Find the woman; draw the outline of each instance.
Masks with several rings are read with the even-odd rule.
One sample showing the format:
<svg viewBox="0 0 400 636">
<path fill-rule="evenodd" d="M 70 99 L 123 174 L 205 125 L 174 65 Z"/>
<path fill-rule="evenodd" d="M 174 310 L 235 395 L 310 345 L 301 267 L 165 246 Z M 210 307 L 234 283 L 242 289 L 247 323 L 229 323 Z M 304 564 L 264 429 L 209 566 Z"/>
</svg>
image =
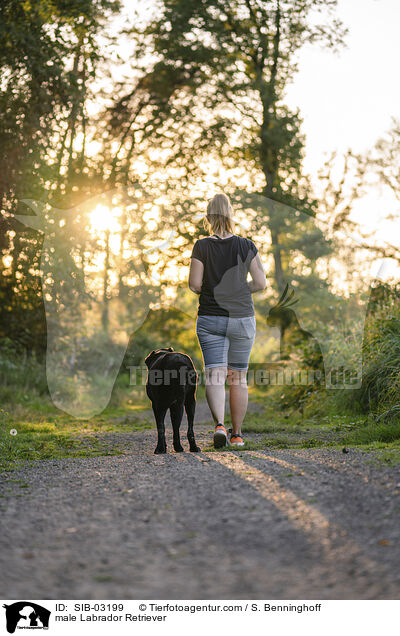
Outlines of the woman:
<svg viewBox="0 0 400 636">
<path fill-rule="evenodd" d="M 252 293 L 265 289 L 266 283 L 265 273 L 256 247 L 251 240 L 234 234 L 233 211 L 228 197 L 224 194 L 217 194 L 208 203 L 206 217 L 211 236 L 198 240 L 193 247 L 189 277 L 189 287 L 194 293 L 199 294 L 199 305 L 196 332 L 203 355 L 205 372 L 206 396 L 215 424 L 214 447 L 221 448 L 227 444 L 228 438 L 224 423 L 225 397 L 225 383 L 228 378 L 232 426 L 230 442 L 232 447 L 240 447 L 244 445 L 241 427 L 246 413 L 248 401 L 247 376 L 248 363 L 255 336 L 256 326 Z M 248 272 L 252 280 L 247 282 Z"/>
</svg>

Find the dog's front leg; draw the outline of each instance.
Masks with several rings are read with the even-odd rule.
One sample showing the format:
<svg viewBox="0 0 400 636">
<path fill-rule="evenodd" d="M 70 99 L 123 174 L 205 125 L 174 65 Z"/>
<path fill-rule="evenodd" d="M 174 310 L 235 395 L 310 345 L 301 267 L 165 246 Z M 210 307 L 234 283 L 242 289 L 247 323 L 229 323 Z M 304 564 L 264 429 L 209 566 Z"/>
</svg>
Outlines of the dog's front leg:
<svg viewBox="0 0 400 636">
<path fill-rule="evenodd" d="M 155 416 L 157 427 L 158 437 L 158 441 L 157 446 L 154 452 L 156 454 L 162 454 L 167 452 L 167 446 L 165 436 L 165 426 L 164 422 L 167 409 L 165 408 L 156 407 L 155 408 L 153 404 L 153 411 Z"/>
</svg>

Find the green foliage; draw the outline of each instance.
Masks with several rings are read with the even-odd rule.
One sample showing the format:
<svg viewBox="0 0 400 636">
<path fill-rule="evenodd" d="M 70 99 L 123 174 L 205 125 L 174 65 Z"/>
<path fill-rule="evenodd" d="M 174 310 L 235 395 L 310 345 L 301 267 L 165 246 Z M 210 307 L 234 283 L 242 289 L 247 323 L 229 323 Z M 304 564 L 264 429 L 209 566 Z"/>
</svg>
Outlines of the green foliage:
<svg viewBox="0 0 400 636">
<path fill-rule="evenodd" d="M 144 366 L 144 358 L 153 350 L 168 347 L 173 347 L 175 351 L 182 351 L 191 357 L 197 370 L 200 371 L 202 366 L 202 358 L 195 332 L 195 319 L 174 308 L 160 308 L 156 310 L 151 310 L 140 329 L 132 335 L 121 368 L 121 373 L 128 373 L 129 367 Z"/>
<path fill-rule="evenodd" d="M 89 79 L 93 79 L 95 70 L 101 57 L 99 43 L 95 36 L 101 31 L 107 18 L 121 6 L 118 0 L 39 0 L 35 1 L 3 0 L 0 4 L 0 66 L 2 79 L 0 92 L 0 339 L 7 336 L 28 351 L 43 353 L 46 346 L 45 337 L 46 328 L 41 294 L 40 263 L 42 236 L 23 226 L 12 217 L 14 212 L 27 212 L 19 200 L 24 198 L 51 199 L 74 189 L 76 172 L 83 173 L 82 153 L 77 153 L 73 146 L 77 131 L 85 133 L 86 117 L 83 104 L 90 92 Z M 10 259 L 11 265 L 5 269 L 2 259 L 3 255 Z M 76 237 L 69 233 L 71 244 Z"/>
<path fill-rule="evenodd" d="M 390 443 L 400 438 L 400 297 L 398 285 L 377 284 L 372 290 L 364 327 L 362 382 L 361 387 L 355 389 L 347 388 L 335 390 L 325 388 L 323 384 L 319 386 L 294 386 L 272 387 L 264 389 L 278 410 L 297 412 L 305 416 L 316 418 L 323 417 L 327 414 L 331 418 L 337 417 L 342 418 L 349 416 L 358 423 L 340 437 L 345 444 L 366 444 L 372 442 Z M 340 352 L 344 367 L 351 368 L 355 362 L 353 358 L 356 352 L 352 341 L 353 337 L 351 328 L 347 328 L 347 335 L 337 331 L 337 347 Z M 367 418 L 360 419 L 361 414 L 368 414 Z M 303 351 L 304 362 L 307 354 Z"/>
<path fill-rule="evenodd" d="M 0 341 L 0 403 L 3 405 L 14 400 L 24 402 L 30 391 L 34 392 L 38 395 L 48 395 L 45 367 L 45 362 L 43 356 L 37 357 L 35 353 L 28 355 L 25 350 L 19 349 L 11 339 L 7 338 Z"/>
<path fill-rule="evenodd" d="M 302 168 L 304 138 L 300 131 L 301 121 L 298 111 L 291 111 L 284 102 L 284 91 L 297 69 L 296 53 L 305 42 L 322 44 L 334 48 L 342 44 L 345 31 L 340 21 L 331 16 L 338 2 L 329 0 L 299 2 L 291 0 L 283 8 L 278 4 L 241 0 L 223 3 L 216 0 L 162 0 L 149 23 L 143 23 L 138 15 L 131 33 L 136 42 L 135 68 L 138 78 L 135 87 L 121 92 L 111 112 L 111 120 L 121 141 L 119 170 L 124 176 L 123 155 L 131 157 L 133 142 L 144 159 L 156 143 L 171 170 L 170 186 L 176 190 L 175 217 L 165 216 L 166 223 L 173 225 L 183 212 L 197 211 L 197 201 L 187 201 L 188 186 L 197 184 L 206 175 L 202 164 L 214 158 L 228 170 L 241 171 L 248 181 L 247 192 L 259 194 L 260 205 L 240 201 L 244 191 L 237 190 L 234 176 L 227 187 L 241 216 L 251 216 L 253 232 L 266 237 L 264 250 L 270 252 L 274 262 L 274 277 L 278 289 L 283 288 L 285 278 L 304 277 L 304 270 L 313 268 L 316 260 L 330 252 L 331 247 L 310 217 L 315 216 L 316 202 Z M 268 205 L 267 200 L 279 201 L 304 213 L 301 218 L 290 218 L 278 207 Z M 178 226 L 185 247 L 193 243 L 193 229 Z M 330 20 L 318 25 L 309 17 L 312 11 L 321 12 L 328 11 Z M 144 141 L 140 133 L 144 116 L 150 121 Z M 154 171 L 164 169 L 165 161 L 151 159 Z M 303 256 L 303 262 L 294 267 L 294 257 Z M 171 254 L 181 260 L 182 250 Z M 314 282 L 319 280 L 314 270 Z M 149 66 L 149 58 L 155 62 Z"/>
<path fill-rule="evenodd" d="M 365 325 L 363 352 L 364 358 L 362 388 L 354 394 L 364 412 L 371 410 L 377 413 L 382 420 L 389 420 L 398 419 L 399 414 L 400 392 L 400 297 L 398 285 L 386 285 L 380 284 L 373 290 Z"/>
</svg>

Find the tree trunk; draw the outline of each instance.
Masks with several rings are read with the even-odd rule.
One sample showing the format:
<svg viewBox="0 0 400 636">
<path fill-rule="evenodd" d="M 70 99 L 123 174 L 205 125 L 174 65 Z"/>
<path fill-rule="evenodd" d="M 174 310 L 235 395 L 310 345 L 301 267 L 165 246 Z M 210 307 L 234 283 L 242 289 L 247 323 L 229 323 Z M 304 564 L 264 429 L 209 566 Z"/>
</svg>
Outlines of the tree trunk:
<svg viewBox="0 0 400 636">
<path fill-rule="evenodd" d="M 110 264 L 110 233 L 108 230 L 106 233 L 105 260 L 104 270 L 103 287 L 103 300 L 102 323 L 103 329 L 105 333 L 108 333 L 109 319 L 109 310 L 108 283 Z"/>
<path fill-rule="evenodd" d="M 273 122 L 272 116 L 276 101 L 276 91 L 275 87 L 278 68 L 279 57 L 281 18 L 279 0 L 278 1 L 275 16 L 275 32 L 272 44 L 273 50 L 271 71 L 269 81 L 264 80 L 264 68 L 259 68 L 257 73 L 259 86 L 258 88 L 263 109 L 263 116 L 260 133 L 261 142 L 260 149 L 260 159 L 266 183 L 263 194 L 270 199 L 276 199 L 276 193 L 279 188 L 279 182 L 277 152 L 278 149 L 273 147 L 270 134 L 270 127 Z M 274 256 L 274 277 L 279 293 L 284 289 L 284 274 L 282 265 L 281 248 L 279 242 L 279 230 L 276 228 L 278 220 L 269 218 L 269 227 L 271 235 L 273 258 Z M 264 65 L 264 55 L 262 57 L 262 65 Z"/>
</svg>

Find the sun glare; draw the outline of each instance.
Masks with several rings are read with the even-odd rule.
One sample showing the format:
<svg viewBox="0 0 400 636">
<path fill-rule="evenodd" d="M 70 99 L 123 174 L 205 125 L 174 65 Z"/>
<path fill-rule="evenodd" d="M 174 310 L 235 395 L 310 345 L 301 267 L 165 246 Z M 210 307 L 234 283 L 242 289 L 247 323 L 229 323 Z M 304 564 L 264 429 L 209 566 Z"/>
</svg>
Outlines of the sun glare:
<svg viewBox="0 0 400 636">
<path fill-rule="evenodd" d="M 120 208 L 114 207 L 112 209 L 102 204 L 98 204 L 92 211 L 89 216 L 90 218 L 91 229 L 95 232 L 117 232 L 120 228 L 119 219 L 121 212 Z"/>
</svg>

